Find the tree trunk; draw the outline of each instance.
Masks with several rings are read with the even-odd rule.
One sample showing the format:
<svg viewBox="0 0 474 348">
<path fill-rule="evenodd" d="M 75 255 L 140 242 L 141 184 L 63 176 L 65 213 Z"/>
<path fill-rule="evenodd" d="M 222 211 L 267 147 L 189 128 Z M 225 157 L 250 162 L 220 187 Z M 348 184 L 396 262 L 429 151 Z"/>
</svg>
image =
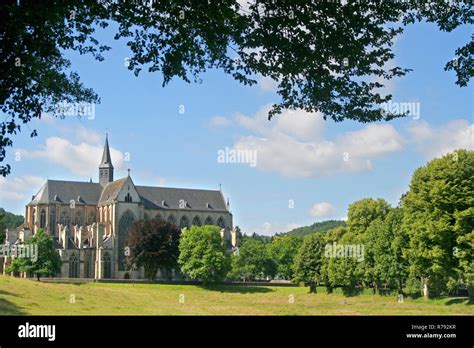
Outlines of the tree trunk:
<svg viewBox="0 0 474 348">
<path fill-rule="evenodd" d="M 469 298 L 474 298 L 474 285 L 470 284 L 472 285 L 468 285 L 467 288 Z"/>
<path fill-rule="evenodd" d="M 317 293 L 317 288 L 315 284 L 310 284 L 309 289 L 310 287 L 310 293 Z"/>
<path fill-rule="evenodd" d="M 37 276 L 37 281 L 40 281 L 40 274 L 35 275 Z"/>
<path fill-rule="evenodd" d="M 422 282 L 423 286 L 423 297 L 426 299 L 428 299 L 429 295 L 429 290 L 427 282 L 426 283 L 424 277 Z"/>
</svg>

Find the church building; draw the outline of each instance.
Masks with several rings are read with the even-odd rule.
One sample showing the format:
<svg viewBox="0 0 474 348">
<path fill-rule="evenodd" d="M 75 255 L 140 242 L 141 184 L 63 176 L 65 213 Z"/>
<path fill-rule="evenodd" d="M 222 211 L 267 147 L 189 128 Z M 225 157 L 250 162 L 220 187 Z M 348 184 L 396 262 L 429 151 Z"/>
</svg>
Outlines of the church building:
<svg viewBox="0 0 474 348">
<path fill-rule="evenodd" d="M 51 235 L 62 260 L 61 278 L 121 279 L 138 279 L 144 277 L 143 269 L 128 269 L 126 262 L 126 241 L 129 228 L 134 221 L 148 219 L 165 220 L 181 228 L 186 228 L 192 225 L 216 225 L 221 227 L 221 235 L 229 251 L 236 247 L 236 232 L 233 228 L 232 215 L 221 191 L 215 190 L 190 189 L 144 186 L 135 185 L 129 172 L 127 177 L 114 180 L 114 167 L 111 159 L 107 135 L 99 170 L 99 183 L 87 182 L 47 180 L 25 208 L 25 223 L 16 230 L 7 230 L 6 243 L 22 243 L 41 228 Z M 169 274 L 164 270 L 160 270 L 157 275 L 157 279 L 182 279 L 182 275 L 175 269 Z M 4 257 L 3 271 L 11 260 Z"/>
</svg>

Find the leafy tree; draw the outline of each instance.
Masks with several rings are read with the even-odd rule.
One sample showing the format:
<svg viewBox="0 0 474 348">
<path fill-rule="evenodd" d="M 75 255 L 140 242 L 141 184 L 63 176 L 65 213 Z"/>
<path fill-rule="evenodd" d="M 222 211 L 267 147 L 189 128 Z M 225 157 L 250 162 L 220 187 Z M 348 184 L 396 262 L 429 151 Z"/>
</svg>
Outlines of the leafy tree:
<svg viewBox="0 0 474 348">
<path fill-rule="evenodd" d="M 360 261 L 353 257 L 346 257 L 345 254 L 342 258 L 337 255 L 334 257 L 329 257 L 329 282 L 332 287 L 341 286 L 344 294 L 349 295 L 354 295 L 356 292 L 356 285 L 360 285 L 363 280 L 360 274 Z M 343 234 L 337 244 L 340 246 L 361 244 L 361 236 L 351 231 Z"/>
<path fill-rule="evenodd" d="M 374 288 L 374 292 L 383 284 L 389 288 L 396 287 L 401 294 L 403 288 L 404 282 L 407 276 L 408 265 L 403 253 L 408 248 L 408 237 L 401 228 L 403 213 L 402 208 L 396 208 L 390 210 L 384 220 L 379 218 L 372 222 L 368 228 L 364 236 L 365 252 L 364 261 L 359 264 L 363 272 L 362 276 L 366 284 L 370 284 Z"/>
<path fill-rule="evenodd" d="M 327 257 L 323 254 L 320 273 L 321 275 L 321 280 L 325 285 L 327 293 L 332 293 L 334 287 L 338 285 L 336 282 L 335 267 L 335 262 L 334 258 Z M 348 232 L 348 228 L 340 226 L 333 229 L 324 234 L 324 245 L 333 245 L 333 243 L 337 243 L 341 240 L 342 236 Z"/>
<path fill-rule="evenodd" d="M 459 150 L 431 161 L 426 166 L 419 168 L 414 172 L 410 185 L 410 189 L 403 201 L 404 214 L 403 219 L 403 227 L 409 237 L 409 247 L 406 253 L 410 265 L 409 270 L 410 276 L 419 280 L 421 286 L 428 286 L 429 296 L 436 296 L 446 291 L 448 282 L 460 278 L 472 287 L 472 234 L 474 228 L 474 220 L 472 216 L 474 201 L 474 151 Z"/>
<path fill-rule="evenodd" d="M 0 123 L 0 163 L 5 159 L 6 148 L 13 145 L 12 136 L 21 130 L 20 125 L 40 117 L 42 112 L 57 112 L 56 103 L 100 102 L 99 96 L 92 90 L 84 86 L 64 55 L 67 50 L 89 55 L 100 61 L 104 59 L 103 53 L 111 48 L 100 44 L 95 32 L 115 22 L 117 30 L 115 40 L 124 39 L 131 51 L 128 67 L 137 76 L 143 68 L 151 72 L 162 72 L 164 86 L 175 76 L 186 81 L 199 81 L 199 75 L 208 69 L 219 68 L 243 84 L 254 84 L 258 75 L 273 79 L 278 85 L 277 92 L 281 99 L 269 113 L 269 118 L 287 108 L 301 108 L 307 111 L 321 111 L 324 117 L 339 121 L 350 119 L 365 122 L 380 120 L 389 120 L 402 115 L 383 113 L 381 103 L 391 100 L 391 95 L 380 95 L 381 81 L 405 75 L 410 70 L 399 67 L 389 68 L 386 63 L 395 57 L 392 49 L 393 41 L 406 25 L 423 20 L 437 24 L 440 30 L 449 32 L 465 24 L 472 24 L 472 10 L 469 2 L 405 2 L 349 1 L 345 4 L 323 1 L 290 1 L 284 2 L 269 0 L 250 1 L 249 6 L 241 6 L 237 0 L 208 1 L 118 1 L 75 0 L 45 4 L 35 0 L 4 0 L 0 6 L 1 59 L 2 83 L 0 87 L 0 105 L 7 118 Z M 458 86 L 466 86 L 474 71 L 472 57 L 473 45 L 472 41 L 455 51 L 456 59 L 447 63 L 444 69 L 456 71 Z M 10 165 L 0 166 L 0 174 L 7 175 L 10 171 Z M 30 136 L 37 135 L 34 129 Z"/>
<path fill-rule="evenodd" d="M 474 297 L 474 207 L 469 208 L 455 213 L 455 220 L 454 231 L 457 237 L 456 238 L 457 245 L 454 250 L 454 256 L 458 258 L 459 262 L 458 271 L 460 275 L 460 280 L 467 285 L 470 297 Z"/>
<path fill-rule="evenodd" d="M 62 263 L 59 253 L 54 249 L 53 240 L 43 229 L 38 229 L 35 235 L 28 239 L 25 243 L 25 245 L 32 246 L 37 245 L 37 256 L 36 260 L 29 258 L 16 258 L 12 261 L 11 265 L 7 267 L 6 272 L 25 272 L 28 274 L 35 274 L 39 282 L 41 276 L 53 276 L 60 272 Z"/>
<path fill-rule="evenodd" d="M 366 198 L 355 202 L 349 205 L 348 210 L 348 219 L 347 224 L 351 233 L 357 234 L 361 234 L 365 233 L 370 224 L 378 218 L 383 219 L 388 213 L 390 209 L 390 205 L 383 199 L 378 199 Z"/>
<path fill-rule="evenodd" d="M 311 234 L 305 237 L 296 257 L 294 263 L 295 280 L 303 283 L 310 288 L 310 293 L 316 293 L 316 285 L 322 281 L 321 272 L 321 265 L 323 261 L 324 253 L 324 239 L 321 233 L 314 233 L 316 234 Z"/>
<path fill-rule="evenodd" d="M 265 244 L 260 239 L 250 238 L 245 240 L 239 248 L 238 254 L 232 260 L 232 270 L 231 275 L 234 277 L 243 278 L 244 280 L 249 279 L 253 280 L 260 277 L 270 276 L 274 276 L 276 271 L 275 265 L 269 254 Z"/>
<path fill-rule="evenodd" d="M 226 248 L 220 234 L 220 227 L 216 226 L 205 226 L 199 227 L 194 225 L 190 228 L 183 231 L 179 248 L 180 252 L 178 262 L 181 268 L 181 271 L 189 276 L 193 279 L 201 279 L 205 283 L 222 280 L 226 275 L 230 268 L 230 257 L 226 252 Z"/>
<path fill-rule="evenodd" d="M 5 230 L 8 229 L 14 229 L 23 224 L 24 220 L 23 216 L 10 213 L 6 211 L 2 208 L 0 208 L 0 243 L 1 245 L 4 241 L 5 237 Z"/>
<path fill-rule="evenodd" d="M 295 257 L 302 243 L 302 238 L 297 237 L 292 235 L 288 235 L 281 237 L 276 236 L 273 240 L 271 244 L 268 245 L 269 256 L 272 258 L 276 266 L 277 274 L 281 276 L 285 279 L 294 279 L 294 269 L 293 269 Z"/>
<path fill-rule="evenodd" d="M 165 221 L 158 221 L 153 219 L 144 221 L 137 221 L 132 224 L 130 228 L 126 244 L 130 249 L 130 255 L 127 260 L 130 265 L 134 264 L 139 267 L 143 266 L 147 278 L 151 280 L 155 280 L 157 271 L 161 268 L 169 270 L 177 266 L 177 262 L 179 254 L 179 246 L 180 230 L 175 225 Z"/>
</svg>

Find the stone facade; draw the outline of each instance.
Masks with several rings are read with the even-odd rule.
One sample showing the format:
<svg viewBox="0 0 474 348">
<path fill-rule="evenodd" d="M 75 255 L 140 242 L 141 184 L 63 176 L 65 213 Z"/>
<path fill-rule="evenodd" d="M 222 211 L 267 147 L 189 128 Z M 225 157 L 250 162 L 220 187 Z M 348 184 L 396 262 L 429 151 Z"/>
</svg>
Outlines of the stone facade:
<svg viewBox="0 0 474 348">
<path fill-rule="evenodd" d="M 130 225 L 137 220 L 152 219 L 165 220 L 173 223 L 182 228 L 198 225 L 216 225 L 221 227 L 221 234 L 229 251 L 236 247 L 236 232 L 233 228 L 232 215 L 221 191 L 139 186 L 135 185 L 130 176 L 113 181 L 113 170 L 107 137 L 99 167 L 99 183 L 48 180 L 39 191 L 25 207 L 25 223 L 15 231 L 7 231 L 6 243 L 22 243 L 41 228 L 52 236 L 63 263 L 59 277 L 68 278 L 122 279 L 127 278 L 143 278 L 143 269 L 129 270 L 125 265 L 125 242 Z M 174 269 L 171 275 L 163 271 L 158 272 L 158 279 L 181 278 Z M 2 269 L 12 261 L 4 258 Z"/>
</svg>

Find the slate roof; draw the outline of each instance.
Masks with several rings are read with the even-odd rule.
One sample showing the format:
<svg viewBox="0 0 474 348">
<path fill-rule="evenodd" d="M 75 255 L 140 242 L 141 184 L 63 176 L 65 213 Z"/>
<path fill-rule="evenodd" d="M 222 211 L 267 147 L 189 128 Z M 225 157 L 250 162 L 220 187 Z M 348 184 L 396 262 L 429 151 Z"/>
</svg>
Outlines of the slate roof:
<svg viewBox="0 0 474 348">
<path fill-rule="evenodd" d="M 108 201 L 111 201 L 115 199 L 119 193 L 121 189 L 127 180 L 127 177 L 113 181 L 109 183 L 104 187 L 101 195 L 100 196 L 99 203 L 104 203 Z"/>
<path fill-rule="evenodd" d="M 127 177 L 113 181 L 107 184 L 104 188 L 98 183 L 68 181 L 48 180 L 46 182 L 29 205 L 57 203 L 69 204 L 70 200 L 74 200 L 78 204 L 96 205 L 114 200 L 127 180 Z M 180 200 L 184 200 L 187 204 L 185 209 L 198 210 L 227 212 L 226 204 L 221 191 L 213 190 L 140 186 L 135 186 L 139 194 L 146 209 L 180 209 Z M 77 201 L 80 196 L 81 200 Z"/>
<path fill-rule="evenodd" d="M 103 188 L 99 183 L 68 181 L 52 180 L 47 180 L 46 182 L 28 205 L 34 205 L 42 203 L 46 204 L 49 203 L 61 203 L 68 204 L 72 199 L 77 204 L 97 205 Z"/>
<path fill-rule="evenodd" d="M 100 162 L 99 168 L 111 168 L 113 169 L 109 147 L 108 139 L 108 135 L 106 133 L 106 139 L 104 147 L 103 152 L 101 163 Z"/>
<path fill-rule="evenodd" d="M 176 188 L 155 187 L 143 186 L 135 186 L 139 194 L 146 209 L 180 209 L 180 200 L 184 200 L 187 204 L 187 209 L 197 210 L 218 211 L 227 211 L 226 204 L 221 191 L 196 189 Z"/>
</svg>

